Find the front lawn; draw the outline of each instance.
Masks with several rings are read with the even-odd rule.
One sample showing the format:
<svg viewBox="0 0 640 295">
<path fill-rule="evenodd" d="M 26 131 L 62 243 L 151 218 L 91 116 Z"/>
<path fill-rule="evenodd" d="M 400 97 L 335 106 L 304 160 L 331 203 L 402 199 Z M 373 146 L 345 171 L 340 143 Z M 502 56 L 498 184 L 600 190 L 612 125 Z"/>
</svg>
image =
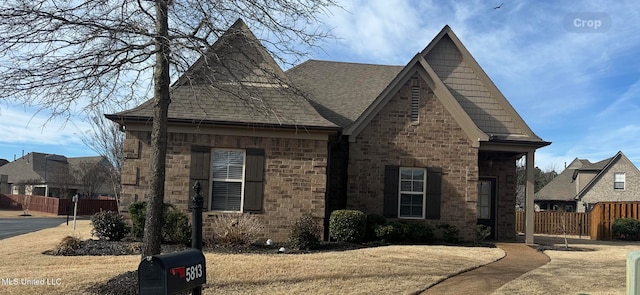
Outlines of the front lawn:
<svg viewBox="0 0 640 295">
<path fill-rule="evenodd" d="M 405 294 L 417 292 L 453 274 L 491 262 L 503 257 L 504 252 L 496 248 L 440 246 L 386 246 L 346 251 L 305 254 L 230 254 L 206 253 L 207 265 L 207 283 L 202 294 L 298 294 L 302 293 L 323 294 Z M 0 294 L 86 294 L 88 288 L 105 282 L 118 274 L 137 269 L 140 259 L 139 255 L 109 256 L 50 256 L 41 253 L 52 248 L 66 235 L 74 235 L 84 239 L 90 238 L 90 223 L 78 220 L 78 228 L 75 232 L 64 224 L 57 227 L 6 239 L 0 241 L 0 257 L 4 258 L 0 266 L 0 276 L 3 280 L 0 289 Z M 32 282 L 39 285 L 26 285 Z"/>
</svg>

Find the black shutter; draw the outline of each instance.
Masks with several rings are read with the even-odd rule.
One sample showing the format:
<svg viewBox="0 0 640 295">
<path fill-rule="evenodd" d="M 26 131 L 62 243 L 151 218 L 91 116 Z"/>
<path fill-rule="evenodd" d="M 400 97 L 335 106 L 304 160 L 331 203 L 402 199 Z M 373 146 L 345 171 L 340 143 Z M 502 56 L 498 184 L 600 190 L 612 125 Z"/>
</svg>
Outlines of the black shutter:
<svg viewBox="0 0 640 295">
<path fill-rule="evenodd" d="M 189 186 L 189 203 L 191 198 L 195 193 L 193 187 L 196 181 L 199 181 L 201 185 L 201 195 L 204 200 L 203 207 L 203 211 L 207 211 L 209 207 L 210 194 L 209 189 L 211 185 L 209 175 L 211 168 L 210 158 L 211 156 L 211 148 L 203 146 L 192 146 L 191 151 L 190 177 Z"/>
<path fill-rule="evenodd" d="M 383 216 L 390 218 L 398 218 L 398 206 L 399 172 L 399 166 L 393 166 L 389 165 L 385 166 L 384 183 L 384 199 Z"/>
<path fill-rule="evenodd" d="M 440 219 L 441 198 L 442 176 L 442 169 L 434 167 L 427 167 L 427 181 L 426 204 L 426 219 Z"/>
<path fill-rule="evenodd" d="M 246 150 L 244 199 L 243 210 L 245 212 L 253 212 L 258 213 L 263 212 L 263 196 L 264 184 L 263 186 L 265 163 L 265 151 L 262 149 L 248 149 Z"/>
</svg>

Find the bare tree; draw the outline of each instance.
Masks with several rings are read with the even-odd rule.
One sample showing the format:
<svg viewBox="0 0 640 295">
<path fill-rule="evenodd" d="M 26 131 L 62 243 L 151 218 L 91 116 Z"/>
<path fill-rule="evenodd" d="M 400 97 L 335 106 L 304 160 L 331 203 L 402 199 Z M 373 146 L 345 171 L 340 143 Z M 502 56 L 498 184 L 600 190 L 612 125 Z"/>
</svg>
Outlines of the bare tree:
<svg viewBox="0 0 640 295">
<path fill-rule="evenodd" d="M 183 74 L 195 59 L 205 53 L 219 36 L 236 18 L 242 18 L 263 33 L 262 41 L 281 64 L 294 63 L 321 39 L 327 35 L 321 31 L 319 15 L 335 4 L 335 0 L 227 0 L 215 1 L 193 0 L 159 0 L 149 1 L 131 0 L 115 1 L 93 0 L 64 1 L 46 0 L 10 0 L 3 3 L 0 12 L 0 77 L 0 97 L 11 97 L 48 108 L 55 115 L 68 115 L 82 108 L 88 109 L 104 103 L 123 104 L 136 97 L 147 96 L 150 91 L 153 97 L 153 115 L 150 190 L 142 256 L 160 253 L 162 207 L 164 196 L 165 166 L 167 138 L 167 116 L 170 99 L 171 78 Z"/>
<path fill-rule="evenodd" d="M 110 169 L 108 163 L 106 163 L 106 160 L 100 161 L 93 161 L 85 160 L 77 164 L 73 169 L 73 173 L 83 188 L 85 193 L 91 198 L 95 195 L 97 191 L 109 178 L 108 173 Z"/>
<path fill-rule="evenodd" d="M 119 209 L 120 204 L 119 198 L 121 190 L 121 174 L 123 163 L 123 152 L 124 134 L 116 123 L 109 121 L 102 116 L 102 108 L 97 108 L 92 110 L 93 115 L 89 119 L 92 129 L 87 131 L 81 135 L 83 143 L 89 147 L 108 161 L 109 165 L 104 165 L 106 166 L 108 178 L 113 188 L 113 192 Z"/>
</svg>

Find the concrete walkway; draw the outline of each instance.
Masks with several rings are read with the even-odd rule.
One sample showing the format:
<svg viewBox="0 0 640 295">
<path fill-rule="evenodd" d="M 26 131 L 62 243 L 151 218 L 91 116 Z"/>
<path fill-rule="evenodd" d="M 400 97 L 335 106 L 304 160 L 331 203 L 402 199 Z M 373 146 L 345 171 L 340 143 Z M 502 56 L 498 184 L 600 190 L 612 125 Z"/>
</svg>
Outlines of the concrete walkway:
<svg viewBox="0 0 640 295">
<path fill-rule="evenodd" d="M 497 243 L 496 246 L 505 251 L 507 255 L 498 261 L 447 279 L 429 288 L 421 294 L 425 295 L 434 294 L 491 294 L 503 285 L 529 271 L 544 265 L 550 261 L 549 257 L 542 253 L 535 250 L 523 243 L 515 243 Z"/>
</svg>

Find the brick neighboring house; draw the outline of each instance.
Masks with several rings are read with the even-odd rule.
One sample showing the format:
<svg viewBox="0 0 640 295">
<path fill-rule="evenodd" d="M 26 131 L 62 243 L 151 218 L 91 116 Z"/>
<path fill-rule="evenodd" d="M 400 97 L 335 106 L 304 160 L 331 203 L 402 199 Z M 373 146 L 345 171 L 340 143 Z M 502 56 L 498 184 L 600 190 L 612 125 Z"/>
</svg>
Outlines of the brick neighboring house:
<svg viewBox="0 0 640 295">
<path fill-rule="evenodd" d="M 470 239 L 476 224 L 490 225 L 498 239 L 515 238 L 515 215 L 516 159 L 526 154 L 531 164 L 536 149 L 549 144 L 535 135 L 495 86 L 447 25 L 427 47 L 404 66 L 392 66 L 309 60 L 284 73 L 243 22 L 239 19 L 171 88 L 165 200 L 186 210 L 194 180 L 203 182 L 207 210 L 204 214 L 205 228 L 220 212 L 253 213 L 262 221 L 269 237 L 281 241 L 286 239 L 292 223 L 306 212 L 324 218 L 326 223 L 332 210 L 345 208 L 434 224 L 447 223 L 461 228 L 462 239 Z M 124 155 L 122 205 L 147 198 L 149 169 L 152 104 L 148 101 L 135 108 L 106 117 L 125 126 L 126 134 Z M 533 183 L 527 190 L 533 205 Z M 526 235 L 532 241 L 533 228 Z"/>
<path fill-rule="evenodd" d="M 536 206 L 541 210 L 573 212 L 582 212 L 589 211 L 596 202 L 627 201 L 640 201 L 640 170 L 620 151 L 613 157 L 594 163 L 586 159 L 575 159 L 568 165 L 566 169 L 538 192 L 535 197 Z"/>
</svg>

